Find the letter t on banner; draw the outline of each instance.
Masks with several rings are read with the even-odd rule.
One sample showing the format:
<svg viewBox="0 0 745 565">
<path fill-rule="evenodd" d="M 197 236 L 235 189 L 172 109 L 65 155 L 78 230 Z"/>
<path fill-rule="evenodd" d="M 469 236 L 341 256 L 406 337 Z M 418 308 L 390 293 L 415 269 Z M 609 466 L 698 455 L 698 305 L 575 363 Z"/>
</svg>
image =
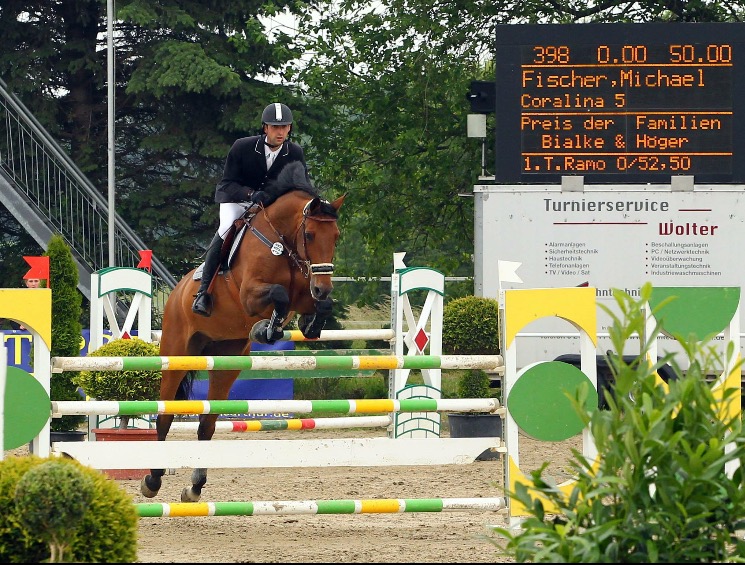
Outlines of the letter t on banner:
<svg viewBox="0 0 745 565">
<path fill-rule="evenodd" d="M 50 270 L 50 265 L 49 256 L 41 256 L 37 257 L 29 256 L 24 256 L 23 258 L 31 267 L 28 272 L 23 276 L 24 280 L 31 278 L 43 279 L 47 281 L 47 287 L 51 289 Z"/>
<path fill-rule="evenodd" d="M 136 268 L 143 268 L 148 270 L 148 272 L 152 273 L 152 268 L 151 264 L 152 260 L 152 250 L 140 250 L 138 252 L 141 259 L 139 263 L 137 264 Z"/>
</svg>

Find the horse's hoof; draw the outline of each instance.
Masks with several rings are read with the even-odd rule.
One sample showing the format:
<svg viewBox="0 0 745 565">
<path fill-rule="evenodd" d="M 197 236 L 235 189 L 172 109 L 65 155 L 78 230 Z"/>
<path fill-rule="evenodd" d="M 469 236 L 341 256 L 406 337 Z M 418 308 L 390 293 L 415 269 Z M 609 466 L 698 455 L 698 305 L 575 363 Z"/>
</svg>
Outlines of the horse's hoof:
<svg viewBox="0 0 745 565">
<path fill-rule="evenodd" d="M 146 475 L 141 482 L 141 492 L 144 496 L 148 498 L 152 498 L 156 496 L 162 484 L 161 478 L 157 477 L 153 477 L 150 475 Z"/>
<path fill-rule="evenodd" d="M 273 344 L 282 339 L 283 339 L 284 335 L 284 331 L 280 328 L 274 328 L 272 332 L 271 331 L 271 336 L 267 338 L 268 345 L 269 344 Z"/>
<path fill-rule="evenodd" d="M 267 340 L 267 329 L 269 325 L 269 320 L 261 320 L 255 323 L 251 329 L 249 335 L 249 337 L 252 342 L 264 344 L 270 344 Z"/>
<path fill-rule="evenodd" d="M 194 493 L 192 489 L 186 486 L 181 493 L 181 501 L 185 503 L 192 502 L 199 502 L 201 495 Z"/>
</svg>

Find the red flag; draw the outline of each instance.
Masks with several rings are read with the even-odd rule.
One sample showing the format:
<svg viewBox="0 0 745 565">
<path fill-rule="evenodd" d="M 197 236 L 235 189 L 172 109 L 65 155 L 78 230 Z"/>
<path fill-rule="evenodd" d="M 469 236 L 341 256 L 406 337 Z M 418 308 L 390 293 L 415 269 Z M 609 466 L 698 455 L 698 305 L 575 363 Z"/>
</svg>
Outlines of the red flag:
<svg viewBox="0 0 745 565">
<path fill-rule="evenodd" d="M 141 259 L 136 268 L 142 268 L 147 269 L 151 274 L 152 270 L 151 262 L 152 264 L 152 250 L 140 250 L 138 252 Z"/>
<path fill-rule="evenodd" d="M 51 288 L 50 279 L 50 265 L 49 256 L 41 256 L 37 257 L 29 256 L 24 256 L 23 258 L 31 267 L 27 273 L 22 277 L 25 279 L 35 278 L 47 280 L 47 286 Z"/>
</svg>

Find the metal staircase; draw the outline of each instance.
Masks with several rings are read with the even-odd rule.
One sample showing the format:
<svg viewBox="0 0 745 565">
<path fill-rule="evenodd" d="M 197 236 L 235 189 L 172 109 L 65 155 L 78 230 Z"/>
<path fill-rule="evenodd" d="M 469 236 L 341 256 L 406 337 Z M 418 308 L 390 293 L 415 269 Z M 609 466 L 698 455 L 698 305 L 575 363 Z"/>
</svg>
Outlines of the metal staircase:
<svg viewBox="0 0 745 565">
<path fill-rule="evenodd" d="M 8 91 L 6 84 L 0 79 L 0 200 L 34 239 L 44 248 L 52 235 L 59 233 L 69 245 L 79 273 L 79 290 L 90 300 L 91 273 L 109 267 L 108 246 L 109 218 L 107 201 L 77 167 L 68 155 L 41 125 L 15 95 Z M 149 248 L 117 214 L 115 218 L 114 240 L 116 266 L 134 267 L 140 260 L 139 251 Z M 153 290 L 153 326 L 159 325 L 167 296 L 177 281 L 157 257 L 152 258 Z"/>
</svg>

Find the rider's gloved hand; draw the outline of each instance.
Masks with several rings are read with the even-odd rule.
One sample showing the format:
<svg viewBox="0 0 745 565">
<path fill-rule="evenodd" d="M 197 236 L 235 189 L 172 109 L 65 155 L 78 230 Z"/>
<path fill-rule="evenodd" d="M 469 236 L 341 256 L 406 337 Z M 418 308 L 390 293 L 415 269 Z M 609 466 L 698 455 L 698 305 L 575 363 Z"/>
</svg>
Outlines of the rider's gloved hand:
<svg viewBox="0 0 745 565">
<path fill-rule="evenodd" d="M 255 203 L 260 204 L 265 207 L 270 205 L 275 199 L 271 195 L 264 191 L 255 191 L 249 198 L 250 201 Z"/>
</svg>

